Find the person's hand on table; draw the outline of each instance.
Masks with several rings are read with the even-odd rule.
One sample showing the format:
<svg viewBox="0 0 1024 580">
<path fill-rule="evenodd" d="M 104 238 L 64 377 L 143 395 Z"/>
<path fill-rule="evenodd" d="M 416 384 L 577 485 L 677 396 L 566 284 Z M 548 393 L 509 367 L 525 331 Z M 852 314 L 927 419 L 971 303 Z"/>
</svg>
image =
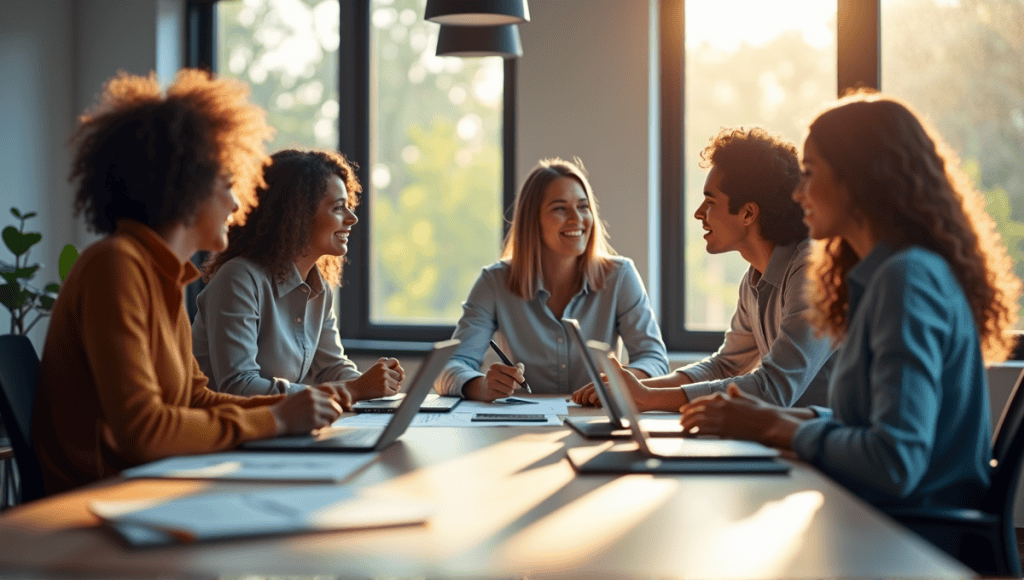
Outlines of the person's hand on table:
<svg viewBox="0 0 1024 580">
<path fill-rule="evenodd" d="M 354 401 L 392 396 L 398 393 L 404 376 L 404 371 L 396 358 L 383 357 L 358 377 L 346 382 L 345 386 Z"/>
<path fill-rule="evenodd" d="M 635 376 L 631 370 L 623 367 L 615 357 L 611 357 L 617 366 L 631 397 L 640 412 L 652 410 L 650 403 L 651 389 L 646 386 L 641 379 Z M 580 405 L 600 407 L 601 403 L 593 383 L 589 383 L 572 394 L 572 401 Z M 607 377 L 602 373 L 602 378 L 607 385 Z"/>
<path fill-rule="evenodd" d="M 330 425 L 340 417 L 342 410 L 332 395 L 324 390 L 307 387 L 289 395 L 283 400 L 269 407 L 275 420 L 278 434 L 304 434 Z"/>
<path fill-rule="evenodd" d="M 489 368 L 485 376 L 473 379 L 466 384 L 463 393 L 466 398 L 480 401 L 489 402 L 512 395 L 517 390 L 522 389 L 521 385 L 525 380 L 524 373 L 526 368 L 521 362 L 514 366 L 505 365 L 500 363 L 494 363 Z"/>
<path fill-rule="evenodd" d="M 793 413 L 788 413 L 786 409 L 769 404 L 740 390 L 735 383 L 730 383 L 725 393 L 718 393 L 698 398 L 680 407 L 681 421 L 685 433 L 693 435 L 711 435 L 731 439 L 750 440 L 785 449 L 790 449 L 792 436 L 800 422 Z"/>
<path fill-rule="evenodd" d="M 331 396 L 344 411 L 350 411 L 354 400 L 345 383 L 346 382 L 328 382 L 316 385 L 312 388 L 320 390 Z"/>
</svg>

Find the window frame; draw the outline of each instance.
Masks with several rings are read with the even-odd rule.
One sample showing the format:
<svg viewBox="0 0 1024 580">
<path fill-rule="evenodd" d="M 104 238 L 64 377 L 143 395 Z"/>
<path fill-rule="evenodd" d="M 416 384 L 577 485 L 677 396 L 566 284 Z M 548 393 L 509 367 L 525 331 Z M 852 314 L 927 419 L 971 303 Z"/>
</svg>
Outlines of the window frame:
<svg viewBox="0 0 1024 580">
<path fill-rule="evenodd" d="M 659 0 L 658 31 L 660 118 L 660 184 L 661 188 L 660 213 L 661 248 L 660 321 L 663 338 L 668 351 L 713 352 L 721 345 L 723 332 L 686 330 L 686 271 L 685 256 L 686 228 L 694 225 L 685 207 L 685 159 L 695 153 L 685 151 L 685 0 Z M 880 0 L 837 0 L 837 96 L 854 87 L 879 88 L 881 72 L 880 59 Z"/>
<path fill-rule="evenodd" d="M 339 108 L 338 123 L 339 140 L 338 149 L 357 164 L 356 174 L 364 190 L 355 214 L 363 224 L 369 224 L 372 205 L 370 170 L 370 26 L 370 0 L 339 0 L 338 95 Z M 370 321 L 370 227 L 357 227 L 350 233 L 348 260 L 342 285 L 337 292 L 336 310 L 339 334 L 348 353 L 378 353 L 427 352 L 433 342 L 450 338 L 456 325 L 375 324 Z M 494 241 L 496 250 L 500 248 L 509 228 L 516 192 L 516 111 L 517 59 L 505 59 L 504 64 L 504 83 L 502 121 L 502 174 L 500 180 L 503 218 L 501 235 Z M 216 70 L 216 3 L 222 0 L 189 0 L 186 9 L 187 34 L 186 45 L 186 61 L 189 66 Z"/>
</svg>

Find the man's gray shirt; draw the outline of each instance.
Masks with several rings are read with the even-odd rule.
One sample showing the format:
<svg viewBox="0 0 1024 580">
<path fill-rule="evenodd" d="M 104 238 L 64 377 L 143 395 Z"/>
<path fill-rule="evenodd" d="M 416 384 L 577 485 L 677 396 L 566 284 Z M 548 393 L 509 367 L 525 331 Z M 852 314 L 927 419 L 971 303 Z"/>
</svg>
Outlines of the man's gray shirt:
<svg viewBox="0 0 1024 580">
<path fill-rule="evenodd" d="M 804 297 L 807 258 L 810 250 L 810 239 L 801 242 L 775 248 L 762 276 L 753 267 L 749 268 L 740 284 L 738 304 L 722 346 L 710 357 L 676 370 L 686 373 L 695 383 L 681 387 L 690 400 L 716 392 L 725 391 L 729 383 L 735 382 L 740 389 L 773 404 L 787 406 L 825 405 L 827 401 L 827 388 L 833 365 L 835 351 L 828 336 L 817 337 L 806 316 L 808 307 Z"/>
</svg>

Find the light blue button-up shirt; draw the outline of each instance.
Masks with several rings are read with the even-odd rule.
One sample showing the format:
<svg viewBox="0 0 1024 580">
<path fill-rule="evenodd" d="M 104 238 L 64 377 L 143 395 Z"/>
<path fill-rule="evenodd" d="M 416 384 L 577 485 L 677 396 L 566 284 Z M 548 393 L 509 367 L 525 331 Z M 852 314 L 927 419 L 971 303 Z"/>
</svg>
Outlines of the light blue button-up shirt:
<svg viewBox="0 0 1024 580">
<path fill-rule="evenodd" d="M 580 354 L 572 344 L 560 322 L 546 305 L 550 294 L 540 280 L 535 298 L 525 301 L 507 289 L 506 282 L 510 267 L 504 261 L 484 268 L 463 306 L 463 314 L 452 337 L 461 340 L 461 345 L 435 381 L 436 390 L 442 394 L 462 395 L 462 386 L 481 375 L 481 365 L 492 336 L 512 361 L 525 364 L 525 377 L 534 393 L 571 393 L 591 382 Z M 564 309 L 563 317 L 578 319 L 584 339 L 602 341 L 615 346 L 621 337 L 629 357 L 629 366 L 642 370 L 652 376 L 664 375 L 668 370 L 667 354 L 648 296 L 632 261 L 622 257 L 613 257 L 613 267 L 602 290 L 592 290 L 586 282 Z"/>
<path fill-rule="evenodd" d="M 976 507 L 989 483 L 991 436 L 986 377 L 977 328 L 964 292 L 943 257 L 917 246 L 894 250 L 882 242 L 850 271 L 847 278 L 851 314 L 847 335 L 838 353 L 829 391 L 830 412 L 797 428 L 792 443 L 795 452 L 875 505 Z"/>
<path fill-rule="evenodd" d="M 209 378 L 210 389 L 247 396 L 292 392 L 311 385 L 329 381 L 347 381 L 361 376 L 355 364 L 346 357 L 339 336 L 333 308 L 333 293 L 314 266 L 305 282 L 294 265 L 287 279 L 280 284 L 261 266 L 245 258 L 236 257 L 223 264 L 197 298 L 198 311 L 192 326 L 194 353 L 201 369 Z"/>
</svg>

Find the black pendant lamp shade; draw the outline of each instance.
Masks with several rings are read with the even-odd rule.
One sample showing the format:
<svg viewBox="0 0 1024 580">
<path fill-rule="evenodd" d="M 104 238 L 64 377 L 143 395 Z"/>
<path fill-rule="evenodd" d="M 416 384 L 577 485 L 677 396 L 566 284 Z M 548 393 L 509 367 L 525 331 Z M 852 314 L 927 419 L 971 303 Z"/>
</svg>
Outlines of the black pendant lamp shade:
<svg viewBox="0 0 1024 580">
<path fill-rule="evenodd" d="M 488 26 L 492 27 L 526 22 L 530 20 L 527 0 L 427 0 L 424 17 L 428 20 L 444 25 L 461 26 Z"/>
<path fill-rule="evenodd" d="M 507 59 L 519 57 L 523 55 L 519 31 L 517 25 L 491 26 L 457 26 L 441 25 L 438 34 L 436 56 L 476 57 L 483 56 L 500 56 Z"/>
</svg>

